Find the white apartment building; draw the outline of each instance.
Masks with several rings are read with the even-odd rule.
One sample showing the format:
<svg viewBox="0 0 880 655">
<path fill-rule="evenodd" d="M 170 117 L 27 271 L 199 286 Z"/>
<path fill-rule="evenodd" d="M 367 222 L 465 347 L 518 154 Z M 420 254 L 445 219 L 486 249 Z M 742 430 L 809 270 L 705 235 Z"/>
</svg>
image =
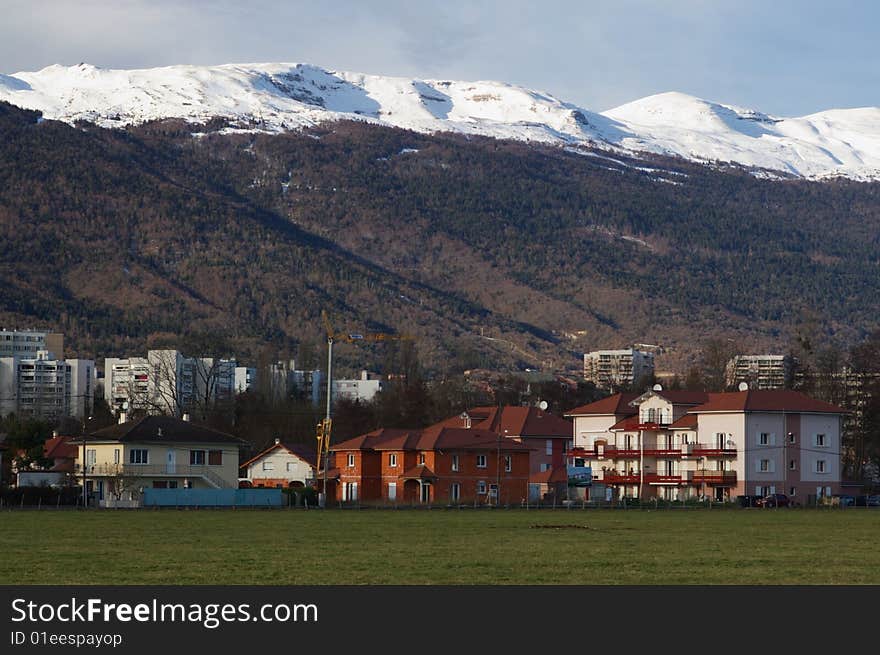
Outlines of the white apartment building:
<svg viewBox="0 0 880 655">
<path fill-rule="evenodd" d="M 372 400 L 376 394 L 383 390 L 384 384 L 382 380 L 376 379 L 372 379 L 368 371 L 361 371 L 360 379 L 343 379 L 333 380 L 332 385 L 332 392 L 334 401 L 344 398 L 362 402 L 368 402 Z"/>
<path fill-rule="evenodd" d="M 786 355 L 738 355 L 731 359 L 726 368 L 726 383 L 731 387 L 743 382 L 748 384 L 751 389 L 784 389 L 793 369 L 791 357 Z"/>
<path fill-rule="evenodd" d="M 20 416 L 53 420 L 65 417 L 85 418 L 89 415 L 94 404 L 95 366 L 93 360 L 77 359 L 66 360 L 56 359 L 49 351 L 38 351 L 33 355 L 0 357 L 0 416 L 12 413 Z"/>
<path fill-rule="evenodd" d="M 635 497 L 680 500 L 698 496 L 731 501 L 737 496 L 762 496 L 772 493 L 785 493 L 796 502 L 809 503 L 816 497 L 828 496 L 840 492 L 841 470 L 841 423 L 844 410 L 791 390 L 748 390 L 726 393 L 666 391 L 658 386 L 643 395 L 619 394 L 573 410 L 565 415 L 574 418 L 574 447 L 569 455 L 574 464 L 593 467 L 592 499 Z"/>
<path fill-rule="evenodd" d="M 0 357 L 11 357 L 18 356 L 36 358 L 38 351 L 49 351 L 55 358 L 64 359 L 63 334 L 32 330 L 11 330 L 1 329 L 0 334 Z"/>
<path fill-rule="evenodd" d="M 149 350 L 146 358 L 134 357 L 123 359 L 105 358 L 104 385 L 105 400 L 114 412 L 141 410 L 151 414 L 165 414 L 177 417 L 198 408 L 233 400 L 235 392 L 235 360 L 198 357 L 186 357 L 177 350 Z"/>
<path fill-rule="evenodd" d="M 602 350 L 590 352 L 584 355 L 584 378 L 599 388 L 614 390 L 622 386 L 629 386 L 654 373 L 654 354 L 633 349 L 623 349 L 619 350 Z"/>
<path fill-rule="evenodd" d="M 235 368 L 234 379 L 235 393 L 244 393 L 252 390 L 255 388 L 257 380 L 257 369 L 252 367 L 243 367 L 237 366 Z"/>
</svg>

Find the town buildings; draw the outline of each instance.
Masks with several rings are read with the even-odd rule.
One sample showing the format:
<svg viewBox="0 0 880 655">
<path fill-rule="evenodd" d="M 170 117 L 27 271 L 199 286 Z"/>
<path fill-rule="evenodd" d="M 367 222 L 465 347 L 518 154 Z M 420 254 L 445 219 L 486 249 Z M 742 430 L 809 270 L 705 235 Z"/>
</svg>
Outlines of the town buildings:
<svg viewBox="0 0 880 655">
<path fill-rule="evenodd" d="M 67 417 L 82 419 L 90 415 L 94 402 L 95 366 L 92 360 L 79 359 L 59 360 L 50 351 L 40 350 L 32 355 L 27 351 L 19 351 L 14 356 L 0 357 L 0 415 L 4 416 L 11 413 L 27 418 L 55 420 Z"/>
<path fill-rule="evenodd" d="M 146 357 L 106 358 L 104 364 L 104 398 L 114 413 L 139 410 L 152 414 L 166 414 L 179 417 L 188 412 L 205 410 L 220 403 L 229 403 L 234 399 L 236 384 L 236 362 L 232 359 L 201 357 L 187 357 L 177 350 L 149 350 Z"/>
<path fill-rule="evenodd" d="M 625 387 L 630 387 L 642 380 L 648 379 L 654 374 L 654 354 L 630 348 L 618 350 L 602 350 L 590 352 L 584 355 L 584 368 L 583 375 L 586 381 L 591 382 L 599 388 L 613 391 Z"/>
<path fill-rule="evenodd" d="M 730 360 L 725 370 L 726 384 L 731 388 L 741 383 L 747 383 L 751 389 L 781 389 L 790 387 L 794 368 L 792 357 L 787 355 L 738 355 Z"/>
<path fill-rule="evenodd" d="M 375 395 L 384 389 L 384 384 L 382 380 L 369 374 L 368 371 L 361 371 L 360 377 L 356 379 L 339 379 L 333 380 L 332 384 L 333 402 L 344 398 L 345 399 L 362 402 L 370 402 L 375 396 Z"/>
<path fill-rule="evenodd" d="M 39 351 L 47 351 L 53 354 L 56 359 L 64 359 L 63 334 L 32 330 L 13 330 L 1 329 L 0 334 L 0 357 L 11 357 L 20 356 L 24 358 L 35 358 Z"/>
<path fill-rule="evenodd" d="M 315 449 L 299 444 L 286 443 L 276 438 L 275 443 L 240 466 L 243 476 L 255 487 L 300 487 L 314 483 L 315 477 L 316 454 Z"/>
<path fill-rule="evenodd" d="M 168 416 L 147 416 L 139 420 L 124 422 L 92 432 L 85 437 L 85 463 L 82 446 L 77 449 L 74 471 L 79 482 L 85 473 L 87 491 L 100 503 L 110 498 L 117 500 L 137 500 L 144 488 L 188 488 L 225 489 L 238 487 L 239 449 L 245 445 L 241 440 L 231 435 Z"/>
<path fill-rule="evenodd" d="M 760 496 L 781 492 L 804 504 L 840 492 L 841 423 L 844 410 L 793 391 L 777 390 L 745 390 L 725 393 L 666 391 L 658 385 L 644 394 L 618 394 L 575 409 L 565 415 L 574 418 L 574 447 L 570 455 L 574 464 L 591 466 L 594 481 L 589 493 L 591 499 L 652 498 L 679 500 L 700 496 L 732 501 L 736 496 Z"/>
<path fill-rule="evenodd" d="M 335 468 L 328 472 L 328 495 L 340 502 L 355 502 L 474 504 L 518 504 L 525 501 L 528 496 L 530 447 L 519 441 L 505 438 L 495 431 L 478 428 L 461 416 L 458 426 L 446 421 L 422 430 L 380 429 L 330 447 L 335 459 Z"/>
</svg>

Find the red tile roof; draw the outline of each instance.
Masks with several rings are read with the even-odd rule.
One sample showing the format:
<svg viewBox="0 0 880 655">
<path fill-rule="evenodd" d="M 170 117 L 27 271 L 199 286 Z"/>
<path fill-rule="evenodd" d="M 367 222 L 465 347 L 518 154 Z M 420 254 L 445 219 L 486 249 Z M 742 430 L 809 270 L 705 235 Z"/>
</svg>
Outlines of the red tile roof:
<svg viewBox="0 0 880 655">
<path fill-rule="evenodd" d="M 711 394 L 709 401 L 689 411 L 696 413 L 711 412 L 783 412 L 810 413 L 828 413 L 841 414 L 847 411 L 837 406 L 814 399 L 799 392 L 787 390 L 750 390 L 748 391 Z"/>
<path fill-rule="evenodd" d="M 707 402 L 710 398 L 710 394 L 706 392 L 696 391 L 660 390 L 662 391 L 652 391 L 656 394 L 674 404 L 687 405 L 699 405 Z"/>
<path fill-rule="evenodd" d="M 697 426 L 697 415 L 692 413 L 687 413 L 672 423 L 669 427 L 673 429 L 680 428 L 684 428 L 695 429 Z"/>
<path fill-rule="evenodd" d="M 76 459 L 78 455 L 78 447 L 73 437 L 65 436 L 58 436 L 48 439 L 44 444 L 44 456 L 49 459 L 62 458 Z"/>
<path fill-rule="evenodd" d="M 618 414 L 629 415 L 635 413 L 635 409 L 628 404 L 637 398 L 641 394 L 626 393 L 624 394 L 617 394 L 592 403 L 575 408 L 565 413 L 565 416 L 600 415 L 614 415 Z"/>
<path fill-rule="evenodd" d="M 401 477 L 407 480 L 412 479 L 436 479 L 436 476 L 431 469 L 424 465 L 417 465 L 405 471 L 400 477 Z"/>
<path fill-rule="evenodd" d="M 488 430 L 511 437 L 534 438 L 571 438 L 574 429 L 571 422 L 535 407 L 507 406 L 472 407 L 466 411 L 472 427 Z M 466 421 L 460 415 L 441 421 L 440 425 L 451 427 L 465 427 Z"/>
<path fill-rule="evenodd" d="M 633 430 L 639 430 L 638 426 L 640 423 L 638 416 L 635 415 L 629 416 L 619 421 L 609 428 L 609 430 L 622 430 L 626 431 Z"/>
<path fill-rule="evenodd" d="M 425 451 L 450 449 L 485 450 L 508 452 L 531 451 L 531 447 L 510 439 L 499 438 L 499 434 L 489 430 L 475 428 L 447 427 L 444 422 L 421 430 L 381 429 L 331 446 L 331 451 L 377 450 Z"/>
</svg>

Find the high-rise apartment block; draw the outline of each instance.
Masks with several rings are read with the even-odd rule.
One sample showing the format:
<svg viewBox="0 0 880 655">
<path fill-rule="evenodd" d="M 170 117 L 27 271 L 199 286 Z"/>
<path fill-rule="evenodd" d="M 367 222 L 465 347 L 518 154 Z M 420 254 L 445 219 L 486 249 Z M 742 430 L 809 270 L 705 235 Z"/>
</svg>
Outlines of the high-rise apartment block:
<svg viewBox="0 0 880 655">
<path fill-rule="evenodd" d="M 628 387 L 654 374 L 654 353 L 632 349 L 622 349 L 620 350 L 602 350 L 590 352 L 584 355 L 584 378 L 600 388 L 613 390 L 623 387 Z"/>
</svg>

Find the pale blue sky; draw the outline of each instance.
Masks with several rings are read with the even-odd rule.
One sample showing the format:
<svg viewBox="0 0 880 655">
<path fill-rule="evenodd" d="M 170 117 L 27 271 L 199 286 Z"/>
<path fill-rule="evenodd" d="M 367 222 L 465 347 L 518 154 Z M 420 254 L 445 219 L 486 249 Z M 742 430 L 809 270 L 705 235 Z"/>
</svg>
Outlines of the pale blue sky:
<svg viewBox="0 0 880 655">
<path fill-rule="evenodd" d="M 869 0 L 618 0 L 467 2 L 452 0 L 435 3 L 399 0 L 301 2 L 272 0 L 171 2 L 167 0 L 0 0 L 0 73 L 35 70 L 53 63 L 74 64 L 83 61 L 107 68 L 153 67 L 179 63 L 208 64 L 280 61 L 311 63 L 329 68 L 377 74 L 470 80 L 491 79 L 526 85 L 598 112 L 655 93 L 674 90 L 785 116 L 802 115 L 825 109 L 880 105 L 880 2 Z"/>
</svg>

